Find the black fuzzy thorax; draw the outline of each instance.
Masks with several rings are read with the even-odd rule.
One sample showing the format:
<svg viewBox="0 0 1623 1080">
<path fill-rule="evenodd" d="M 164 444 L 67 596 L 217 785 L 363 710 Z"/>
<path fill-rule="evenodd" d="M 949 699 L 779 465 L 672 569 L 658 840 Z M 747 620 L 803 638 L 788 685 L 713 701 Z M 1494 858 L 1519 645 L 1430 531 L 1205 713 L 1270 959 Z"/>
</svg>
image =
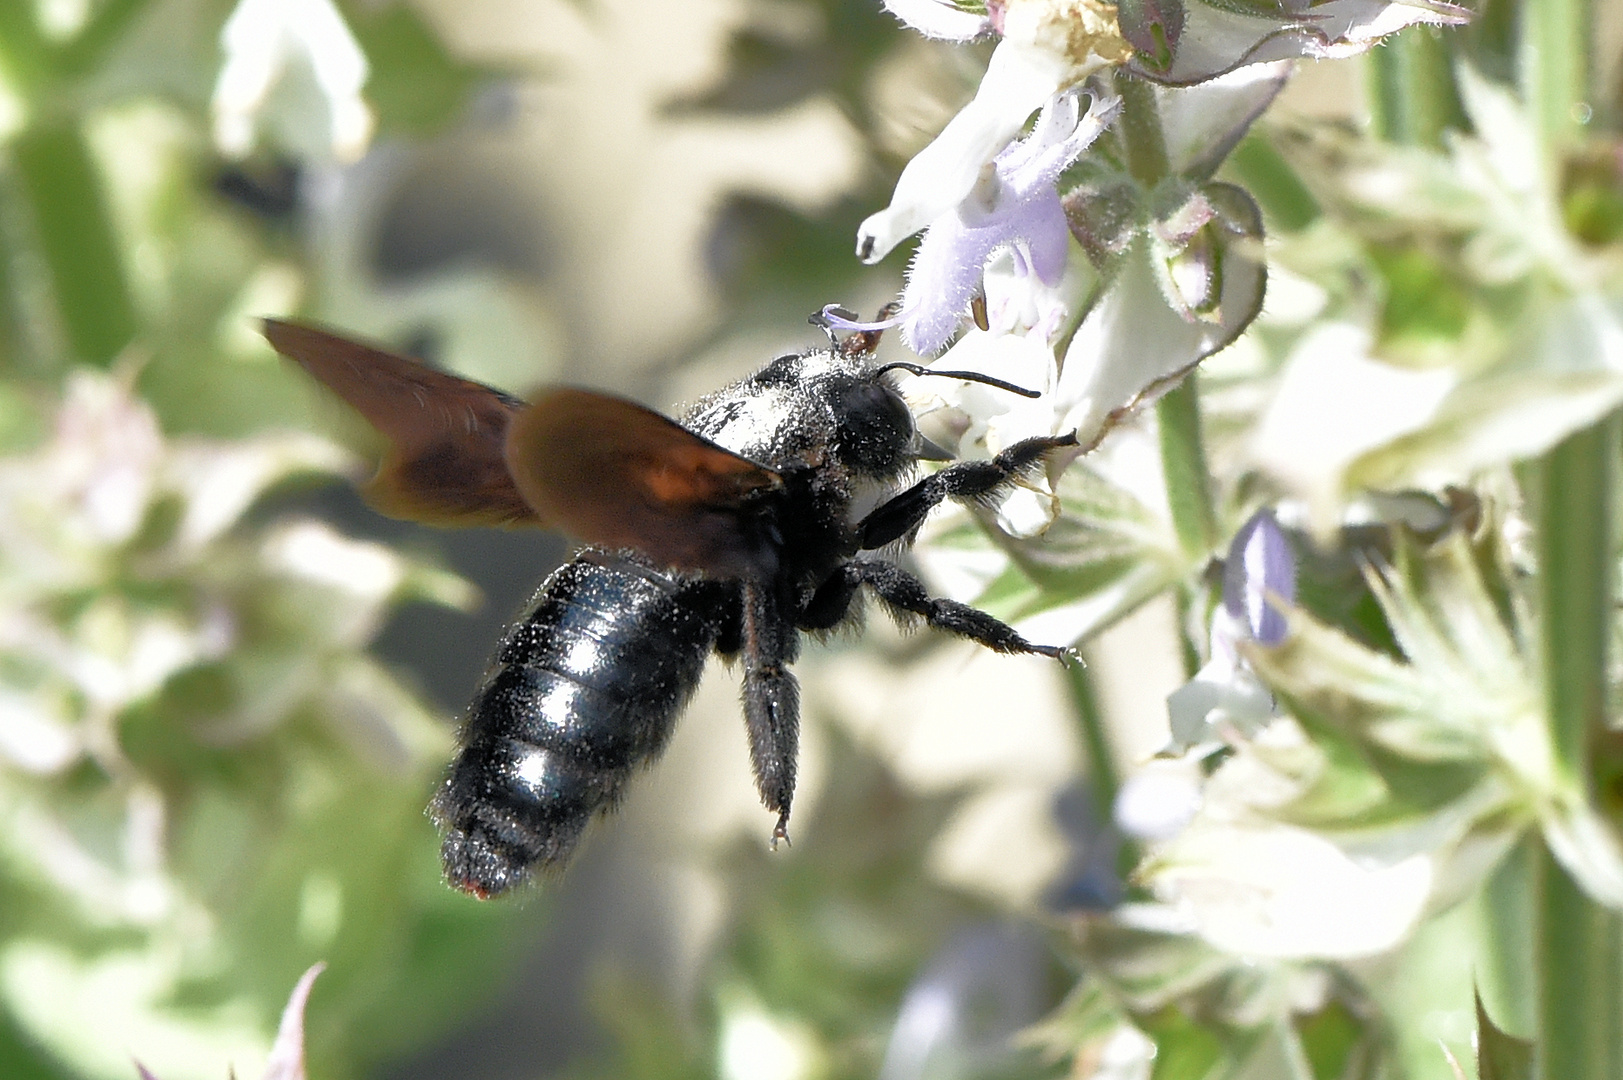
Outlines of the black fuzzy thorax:
<svg viewBox="0 0 1623 1080">
<path fill-rule="evenodd" d="M 861 545 L 851 509 L 859 495 L 893 489 L 915 466 L 917 439 L 912 418 L 898 396 L 874 372 L 870 360 L 829 351 L 780 356 L 752 375 L 701 399 L 683 418 L 684 425 L 734 453 L 777 471 L 784 479 L 784 490 L 765 494 L 759 512 L 779 563 L 770 572 L 786 579 L 798 594 L 815 589 L 838 565 L 856 553 Z"/>
</svg>

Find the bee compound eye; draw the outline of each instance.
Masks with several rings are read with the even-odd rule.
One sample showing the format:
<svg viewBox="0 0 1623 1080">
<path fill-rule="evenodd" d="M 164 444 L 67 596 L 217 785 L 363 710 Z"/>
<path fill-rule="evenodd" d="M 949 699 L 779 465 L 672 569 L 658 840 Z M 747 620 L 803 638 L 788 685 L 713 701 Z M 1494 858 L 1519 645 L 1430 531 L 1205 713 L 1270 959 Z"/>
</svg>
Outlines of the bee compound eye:
<svg viewBox="0 0 1623 1080">
<path fill-rule="evenodd" d="M 915 436 L 915 426 L 911 412 L 898 393 L 881 383 L 870 381 L 854 383 L 843 396 L 838 417 L 842 445 L 853 464 L 865 470 L 876 472 L 890 472 L 910 459 Z"/>
</svg>

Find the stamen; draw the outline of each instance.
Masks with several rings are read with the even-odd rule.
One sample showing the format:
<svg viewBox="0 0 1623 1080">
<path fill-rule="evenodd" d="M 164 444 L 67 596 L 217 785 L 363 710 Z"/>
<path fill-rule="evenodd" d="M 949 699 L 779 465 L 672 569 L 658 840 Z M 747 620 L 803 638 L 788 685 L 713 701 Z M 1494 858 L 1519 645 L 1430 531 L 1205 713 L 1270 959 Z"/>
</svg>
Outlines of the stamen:
<svg viewBox="0 0 1623 1080">
<path fill-rule="evenodd" d="M 904 320 L 899 304 L 892 302 L 880 310 L 874 322 L 862 322 L 856 313 L 837 304 L 830 304 L 808 318 L 809 322 L 827 331 L 866 332 L 882 331 L 899 325 Z"/>
</svg>

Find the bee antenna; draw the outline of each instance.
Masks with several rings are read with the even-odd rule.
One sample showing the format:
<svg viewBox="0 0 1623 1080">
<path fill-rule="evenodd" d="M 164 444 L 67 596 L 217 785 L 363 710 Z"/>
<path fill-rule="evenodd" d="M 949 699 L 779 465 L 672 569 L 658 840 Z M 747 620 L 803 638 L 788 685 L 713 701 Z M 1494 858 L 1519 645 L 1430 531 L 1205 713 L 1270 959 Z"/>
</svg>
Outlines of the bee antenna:
<svg viewBox="0 0 1623 1080">
<path fill-rule="evenodd" d="M 1041 397 L 1040 392 L 976 372 L 968 371 L 930 369 L 907 362 L 891 362 L 882 367 L 874 374 L 879 375 L 893 369 L 901 369 L 918 376 L 940 376 L 984 384 L 1028 398 L 1035 399 Z"/>
</svg>

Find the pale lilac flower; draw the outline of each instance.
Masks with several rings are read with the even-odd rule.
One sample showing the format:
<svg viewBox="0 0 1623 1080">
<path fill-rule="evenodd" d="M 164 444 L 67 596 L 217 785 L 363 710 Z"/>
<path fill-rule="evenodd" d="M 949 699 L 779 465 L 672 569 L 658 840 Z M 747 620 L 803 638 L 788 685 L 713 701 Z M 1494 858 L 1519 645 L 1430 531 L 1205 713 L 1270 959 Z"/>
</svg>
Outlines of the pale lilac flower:
<svg viewBox="0 0 1623 1080">
<path fill-rule="evenodd" d="M 1064 273 L 1071 236 L 1056 185 L 1060 173 L 1080 156 L 1120 110 L 1120 99 L 1095 96 L 1083 116 L 1075 92 L 1058 95 L 1044 109 L 1031 135 L 1001 151 L 965 199 L 936 218 L 929 226 L 912 263 L 903 297 L 901 323 L 905 342 L 916 352 L 929 355 L 944 346 L 968 314 L 971 300 L 982 291 L 982 275 L 988 261 L 999 251 L 1009 249 L 1019 276 L 1035 276 L 1043 285 L 1056 286 Z"/>
<path fill-rule="evenodd" d="M 968 199 L 988 166 L 1020 132 L 1032 114 L 1064 90 L 1075 87 L 1096 71 L 1124 62 L 1132 53 L 1117 27 L 1115 7 L 1092 0 L 1021 0 L 1004 5 L 999 43 L 974 98 L 947 125 L 937 138 L 911 160 L 899 179 L 889 207 L 865 219 L 858 232 L 857 255 L 870 264 L 884 257 L 899 243 Z"/>
<path fill-rule="evenodd" d="M 1274 701 L 1241 654 L 1241 643 L 1252 642 L 1271 647 L 1283 641 L 1288 626 L 1279 605 L 1293 603 L 1295 592 L 1295 562 L 1291 549 L 1271 511 L 1264 509 L 1253 515 L 1234 537 L 1225 560 L 1223 598 L 1212 615 L 1209 659 L 1192 680 L 1167 697 L 1173 749 L 1182 750 L 1213 740 L 1229 729 L 1251 736 L 1274 715 Z"/>
</svg>

